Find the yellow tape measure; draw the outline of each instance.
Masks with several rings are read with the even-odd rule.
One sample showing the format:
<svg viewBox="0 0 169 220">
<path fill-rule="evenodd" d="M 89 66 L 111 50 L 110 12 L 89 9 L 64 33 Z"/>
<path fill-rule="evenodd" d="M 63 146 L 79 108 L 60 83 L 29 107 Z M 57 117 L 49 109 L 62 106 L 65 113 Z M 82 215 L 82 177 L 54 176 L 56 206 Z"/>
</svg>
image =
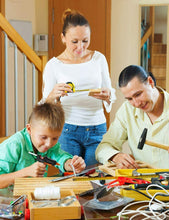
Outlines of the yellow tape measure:
<svg viewBox="0 0 169 220">
<path fill-rule="evenodd" d="M 75 86 L 74 83 L 70 82 L 65 83 L 71 86 L 71 89 L 73 93 L 76 92 L 81 92 L 88 91 L 94 93 L 100 93 L 101 91 L 101 89 L 100 88 L 94 89 L 85 89 L 79 90 L 75 90 Z"/>
<path fill-rule="evenodd" d="M 117 177 L 109 176 L 107 177 L 73 177 L 72 180 L 75 181 L 85 181 L 100 180 L 113 180 L 119 178 Z"/>
<path fill-rule="evenodd" d="M 71 82 L 70 82 L 65 83 L 71 86 L 72 93 L 73 92 L 75 92 L 75 85 Z"/>
</svg>

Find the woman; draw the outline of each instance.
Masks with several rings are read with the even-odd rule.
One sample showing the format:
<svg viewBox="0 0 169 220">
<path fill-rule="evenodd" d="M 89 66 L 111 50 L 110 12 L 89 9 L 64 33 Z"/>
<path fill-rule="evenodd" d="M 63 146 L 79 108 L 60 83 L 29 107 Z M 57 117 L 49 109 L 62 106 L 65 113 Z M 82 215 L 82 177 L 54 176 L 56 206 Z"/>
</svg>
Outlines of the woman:
<svg viewBox="0 0 169 220">
<path fill-rule="evenodd" d="M 65 113 L 66 122 L 64 126 L 62 134 L 59 140 L 62 149 L 74 155 L 76 154 L 84 158 L 86 165 L 91 165 L 97 163 L 95 159 L 95 149 L 102 139 L 103 134 L 106 132 L 106 121 L 103 108 L 103 102 L 107 112 L 110 112 L 112 103 L 115 99 L 115 91 L 111 86 L 107 62 L 105 56 L 99 52 L 88 50 L 90 39 L 91 30 L 88 22 L 84 16 L 78 12 L 67 9 L 63 15 L 63 29 L 61 35 L 62 41 L 66 48 L 58 57 L 53 57 L 46 65 L 43 76 L 44 84 L 43 98 L 47 101 L 57 102 L 60 101 L 64 109 Z M 75 91 L 79 90 L 102 88 L 99 93 L 89 93 L 89 91 L 81 91 L 73 92 L 67 82 L 72 82 L 75 86 Z"/>
</svg>

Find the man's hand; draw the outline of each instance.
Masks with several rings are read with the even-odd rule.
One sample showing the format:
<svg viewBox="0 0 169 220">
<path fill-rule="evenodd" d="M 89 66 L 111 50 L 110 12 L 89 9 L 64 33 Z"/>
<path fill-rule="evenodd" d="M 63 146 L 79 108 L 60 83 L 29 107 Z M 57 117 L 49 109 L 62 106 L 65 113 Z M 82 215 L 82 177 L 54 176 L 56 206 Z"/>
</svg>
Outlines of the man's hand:
<svg viewBox="0 0 169 220">
<path fill-rule="evenodd" d="M 123 153 L 119 153 L 115 155 L 110 159 L 116 164 L 116 165 L 118 169 L 135 169 L 139 168 L 138 164 L 135 162 L 134 158 L 133 158 L 128 154 Z"/>
</svg>

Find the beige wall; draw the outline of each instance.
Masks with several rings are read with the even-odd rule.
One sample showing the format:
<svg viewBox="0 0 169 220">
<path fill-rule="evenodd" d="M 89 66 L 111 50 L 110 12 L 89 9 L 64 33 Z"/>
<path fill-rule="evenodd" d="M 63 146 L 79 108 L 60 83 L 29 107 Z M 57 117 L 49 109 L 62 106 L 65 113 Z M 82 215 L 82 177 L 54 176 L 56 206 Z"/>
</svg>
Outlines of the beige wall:
<svg viewBox="0 0 169 220">
<path fill-rule="evenodd" d="M 48 0 L 35 0 L 35 10 L 36 14 L 35 12 L 36 20 L 36 34 L 48 34 Z"/>
<path fill-rule="evenodd" d="M 19 20 L 30 21 L 32 22 L 33 33 L 35 33 L 36 26 L 35 17 L 35 0 L 5 0 L 5 11 L 6 17 L 8 20 L 13 19 Z"/>
<path fill-rule="evenodd" d="M 139 19 L 139 4 L 137 0 L 112 0 L 112 9 L 111 18 L 112 16 L 111 25 L 112 29 L 111 30 L 111 74 L 112 84 L 114 88 L 117 88 L 118 76 L 122 69 L 128 65 L 133 64 L 138 64 L 139 58 L 139 42 L 140 38 Z M 116 91 L 117 96 L 117 100 L 112 109 L 111 114 L 111 121 L 114 119 L 114 115 L 118 108 L 124 100 L 121 93 L 118 88 Z"/>
</svg>

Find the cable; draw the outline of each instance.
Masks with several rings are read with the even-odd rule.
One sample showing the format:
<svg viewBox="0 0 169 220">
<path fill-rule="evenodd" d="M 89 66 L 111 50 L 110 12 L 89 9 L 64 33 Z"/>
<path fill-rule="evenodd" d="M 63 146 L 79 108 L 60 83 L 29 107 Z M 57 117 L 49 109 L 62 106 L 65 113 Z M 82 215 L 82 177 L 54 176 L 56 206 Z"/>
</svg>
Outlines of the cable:
<svg viewBox="0 0 169 220">
<path fill-rule="evenodd" d="M 141 194 L 150 199 L 151 199 L 151 197 L 140 191 L 136 189 L 130 188 L 125 188 L 125 190 L 132 190 Z"/>
<path fill-rule="evenodd" d="M 152 208 L 152 205 L 151 204 L 154 199 L 158 196 L 169 196 L 169 193 L 166 189 L 159 185 L 155 184 L 152 184 L 146 188 L 147 195 L 148 193 L 152 198 L 149 203 L 149 209 L 152 213 L 153 215 L 157 217 L 157 219 L 159 219 L 156 214 Z M 154 186 L 161 189 L 167 193 L 168 194 L 160 193 L 158 192 L 153 195 L 153 196 L 150 194 L 148 190 L 150 190 L 148 189 L 152 187 Z M 158 202 L 157 204 L 161 204 L 163 206 L 161 207 L 162 209 L 164 205 L 166 208 L 166 206 L 169 207 L 169 203 L 165 203 L 161 201 L 156 199 Z M 164 215 L 164 212 L 161 214 Z M 169 211 L 168 209 L 167 211 Z"/>
<path fill-rule="evenodd" d="M 125 191 L 127 189 L 128 190 L 132 190 L 141 194 L 146 197 L 150 199 L 152 198 L 151 194 L 148 195 L 142 192 L 137 189 L 129 188 L 125 188 Z"/>
<path fill-rule="evenodd" d="M 150 219 L 155 220 L 162 220 L 169 216 L 167 213 L 169 212 L 169 209 L 166 209 L 165 211 L 164 207 L 169 207 L 169 202 L 166 203 L 161 201 L 155 197 L 159 196 L 165 196 L 169 197 L 169 192 L 163 187 L 159 185 L 155 184 L 150 184 L 146 189 L 147 196 L 146 194 L 141 192 L 138 190 L 130 188 L 127 188 L 127 190 L 132 190 L 137 192 L 145 196 L 151 200 L 149 201 L 139 201 L 131 203 L 125 206 L 117 215 L 119 220 L 122 215 L 134 214 L 130 217 L 130 220 L 132 220 L 138 216 L 142 215 L 145 217 L 144 220 Z M 164 193 L 158 192 L 156 193 L 152 196 L 149 191 L 151 187 L 155 187 L 154 186 L 166 192 Z M 142 203 L 148 203 L 148 205 L 144 205 L 140 207 L 135 210 L 130 210 L 132 209 L 127 210 L 127 208 L 137 204 L 141 204 Z M 160 207 L 164 209 L 164 211 L 160 210 L 163 212 L 158 212 L 154 210 L 153 210 L 152 206 L 153 204 L 155 205 L 162 206 Z M 148 208 L 149 210 L 150 211 L 146 211 L 145 208 Z M 142 210 L 143 209 L 145 210 Z"/>
</svg>

